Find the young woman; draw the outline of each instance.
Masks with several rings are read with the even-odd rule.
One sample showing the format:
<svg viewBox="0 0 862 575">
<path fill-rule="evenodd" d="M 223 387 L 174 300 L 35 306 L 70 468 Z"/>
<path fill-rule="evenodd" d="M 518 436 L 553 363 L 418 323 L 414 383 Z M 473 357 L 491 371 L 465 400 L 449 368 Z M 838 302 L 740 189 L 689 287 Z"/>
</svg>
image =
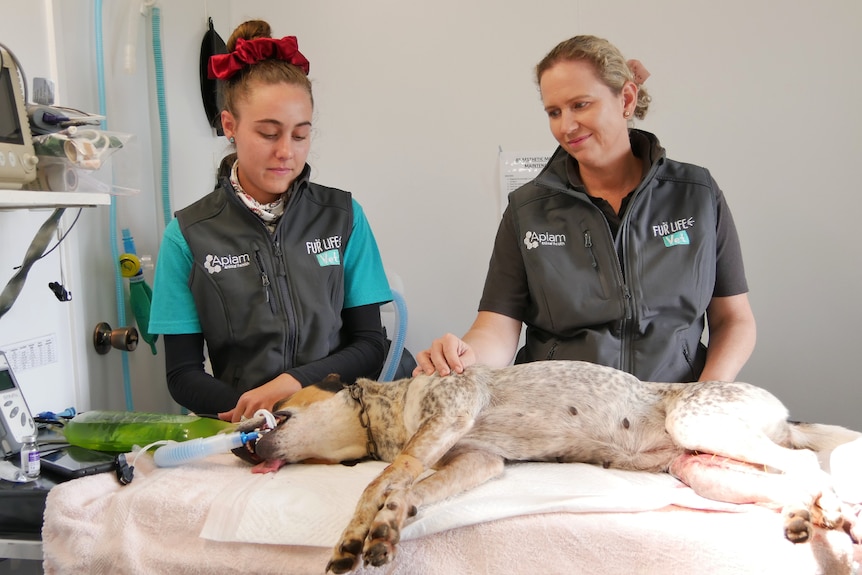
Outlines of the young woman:
<svg viewBox="0 0 862 575">
<path fill-rule="evenodd" d="M 420 373 L 459 371 L 475 362 L 498 366 L 509 364 L 515 356 L 523 323 L 527 325 L 525 344 L 515 359 L 516 363 L 548 359 L 586 360 L 628 371 L 643 380 L 673 382 L 701 380 L 733 380 L 754 349 L 755 328 L 737 233 L 722 192 L 706 169 L 670 160 L 654 135 L 631 127 L 632 117 L 644 118 L 651 100 L 642 85 L 647 75 L 638 61 L 626 61 L 617 48 L 602 38 L 578 36 L 558 44 L 536 67 L 536 78 L 552 132 L 560 146 L 535 180 L 512 193 L 500 224 L 477 318 L 463 339 L 448 333 L 416 356 Z M 701 344 L 706 321 L 709 327 L 709 346 Z"/>
<path fill-rule="evenodd" d="M 222 81 L 224 104 L 221 120 L 224 133 L 237 152 L 222 164 L 228 168 L 213 192 L 178 212 L 165 231 L 155 273 L 150 332 L 164 334 L 168 386 L 174 400 L 191 411 L 237 422 L 334 372 L 345 381 L 379 374 L 385 356 L 379 306 L 392 298 L 374 236 L 359 204 L 350 193 L 310 182 L 307 159 L 311 142 L 313 103 L 308 61 L 299 51 L 295 37 L 272 39 L 267 22 L 251 21 L 238 26 L 227 42 L 228 54 L 212 57 L 209 73 Z M 213 376 L 204 371 L 204 344 L 212 365 Z"/>
</svg>

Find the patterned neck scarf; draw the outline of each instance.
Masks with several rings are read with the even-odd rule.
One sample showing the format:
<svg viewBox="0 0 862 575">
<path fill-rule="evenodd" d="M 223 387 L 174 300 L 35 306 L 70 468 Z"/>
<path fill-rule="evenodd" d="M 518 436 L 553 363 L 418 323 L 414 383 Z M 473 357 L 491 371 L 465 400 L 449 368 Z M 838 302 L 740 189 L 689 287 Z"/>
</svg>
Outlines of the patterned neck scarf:
<svg viewBox="0 0 862 575">
<path fill-rule="evenodd" d="M 265 224 L 270 233 L 274 233 L 277 224 L 284 212 L 285 205 L 288 194 L 283 193 L 276 201 L 265 204 L 260 203 L 247 193 L 243 189 L 238 180 L 238 159 L 233 165 L 230 176 L 230 181 L 237 195 L 240 199 L 248 208 L 253 213 Z"/>
</svg>

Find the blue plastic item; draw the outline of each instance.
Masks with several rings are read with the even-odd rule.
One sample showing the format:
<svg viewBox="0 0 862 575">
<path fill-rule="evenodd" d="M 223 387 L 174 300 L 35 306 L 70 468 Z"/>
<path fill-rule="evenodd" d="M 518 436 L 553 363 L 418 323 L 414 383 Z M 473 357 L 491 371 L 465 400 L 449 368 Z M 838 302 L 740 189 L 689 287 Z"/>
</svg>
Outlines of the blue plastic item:
<svg viewBox="0 0 862 575">
<path fill-rule="evenodd" d="M 228 452 L 243 445 L 249 441 L 258 438 L 258 433 L 253 431 L 248 433 L 242 432 L 237 432 L 226 434 L 218 434 L 210 437 L 193 439 L 181 442 L 172 442 L 158 447 L 153 455 L 155 464 L 159 467 L 173 467 L 209 456 Z"/>
<path fill-rule="evenodd" d="M 397 372 L 405 344 L 407 329 L 407 321 L 408 315 L 406 302 L 401 293 L 394 289 L 391 289 L 396 317 L 395 333 L 381 372 L 380 381 L 393 381 Z"/>
</svg>

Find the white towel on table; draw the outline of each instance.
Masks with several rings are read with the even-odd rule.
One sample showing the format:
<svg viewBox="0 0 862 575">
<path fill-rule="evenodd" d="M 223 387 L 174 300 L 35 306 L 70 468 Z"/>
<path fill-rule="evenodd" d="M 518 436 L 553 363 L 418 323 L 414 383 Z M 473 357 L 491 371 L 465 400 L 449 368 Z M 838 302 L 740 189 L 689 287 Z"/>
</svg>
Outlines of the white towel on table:
<svg viewBox="0 0 862 575">
<path fill-rule="evenodd" d="M 628 512 L 652 510 L 674 505 L 698 509 L 726 511 L 740 510 L 746 507 L 703 499 L 668 474 L 604 469 L 588 464 L 534 463 L 507 464 L 503 475 L 469 491 L 423 508 L 402 530 L 403 541 L 459 527 L 513 516 L 561 511 L 574 512 Z M 329 547 L 335 544 L 349 521 L 363 489 L 388 464 L 368 461 L 352 467 L 336 465 L 294 465 L 282 467 L 277 473 L 262 475 L 247 473 L 247 477 L 234 479 L 215 497 L 201 533 L 202 538 L 222 541 L 318 546 Z"/>
</svg>

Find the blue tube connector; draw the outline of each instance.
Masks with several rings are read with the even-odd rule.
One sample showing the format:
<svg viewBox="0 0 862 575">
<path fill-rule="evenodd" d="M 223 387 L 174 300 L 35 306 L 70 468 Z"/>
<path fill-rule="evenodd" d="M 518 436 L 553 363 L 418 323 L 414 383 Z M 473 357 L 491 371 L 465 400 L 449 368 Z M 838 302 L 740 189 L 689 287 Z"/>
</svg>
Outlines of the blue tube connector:
<svg viewBox="0 0 862 575">
<path fill-rule="evenodd" d="M 396 316 L 395 334 L 381 372 L 380 381 L 394 381 L 405 345 L 407 329 L 407 317 L 408 313 L 405 299 L 398 290 L 392 289 L 393 302 Z"/>
<path fill-rule="evenodd" d="M 257 439 L 258 431 L 247 432 L 224 433 L 204 438 L 198 438 L 181 442 L 173 442 L 160 446 L 153 455 L 155 464 L 159 467 L 174 467 L 213 455 L 225 453 L 244 445 L 249 441 Z"/>
</svg>

